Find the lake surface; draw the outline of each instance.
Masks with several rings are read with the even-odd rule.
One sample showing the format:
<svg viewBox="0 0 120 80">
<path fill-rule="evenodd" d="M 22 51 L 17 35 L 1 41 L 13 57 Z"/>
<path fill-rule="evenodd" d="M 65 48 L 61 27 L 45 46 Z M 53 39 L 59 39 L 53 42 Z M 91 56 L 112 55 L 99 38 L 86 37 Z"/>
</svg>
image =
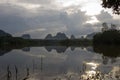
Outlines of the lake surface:
<svg viewBox="0 0 120 80">
<path fill-rule="evenodd" d="M 57 46 L 46 46 L 42 47 L 27 47 L 20 49 L 0 49 L 0 80 L 120 80 L 120 55 L 120 48 L 119 48 L 116 50 L 112 50 L 112 48 L 108 49 L 107 49 L 103 47 L 97 48 L 89 46 L 87 47 L 75 47 Z M 116 54 L 118 55 L 113 56 L 113 54 Z M 108 54 L 112 54 L 112 55 L 109 56 Z"/>
</svg>

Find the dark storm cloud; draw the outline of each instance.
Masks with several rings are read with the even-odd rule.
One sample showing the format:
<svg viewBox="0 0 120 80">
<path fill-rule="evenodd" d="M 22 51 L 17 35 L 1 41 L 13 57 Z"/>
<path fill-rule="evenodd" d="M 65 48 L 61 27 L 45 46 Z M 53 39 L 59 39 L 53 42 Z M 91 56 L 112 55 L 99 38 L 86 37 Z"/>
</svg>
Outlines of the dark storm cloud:
<svg viewBox="0 0 120 80">
<path fill-rule="evenodd" d="M 21 8 L 20 7 L 13 5 L 15 6 L 12 5 L 0 4 L 0 29 L 6 30 L 7 31 L 13 34 L 18 33 L 16 32 L 20 32 L 24 30 L 27 30 L 28 26 L 29 27 L 24 20 L 24 17 L 23 19 L 22 14 L 25 14 L 22 12 L 26 12 Z"/>
</svg>

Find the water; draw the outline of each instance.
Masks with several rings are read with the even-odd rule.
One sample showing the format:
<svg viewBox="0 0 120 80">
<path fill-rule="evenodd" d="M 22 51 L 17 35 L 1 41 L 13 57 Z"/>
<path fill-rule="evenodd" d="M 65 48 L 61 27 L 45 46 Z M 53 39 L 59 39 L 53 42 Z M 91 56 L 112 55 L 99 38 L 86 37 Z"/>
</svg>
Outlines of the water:
<svg viewBox="0 0 120 80">
<path fill-rule="evenodd" d="M 120 60 L 119 53 L 120 48 L 119 48 L 114 51 L 113 49 L 113 47 L 93 47 L 89 46 L 85 47 L 74 47 L 56 46 L 46 46 L 42 47 L 27 47 L 20 49 L 0 49 L 0 80 L 120 80 Z M 107 55 L 109 54 L 115 54 L 113 55 Z M 112 52 L 113 50 L 113 53 L 110 52 Z"/>
</svg>

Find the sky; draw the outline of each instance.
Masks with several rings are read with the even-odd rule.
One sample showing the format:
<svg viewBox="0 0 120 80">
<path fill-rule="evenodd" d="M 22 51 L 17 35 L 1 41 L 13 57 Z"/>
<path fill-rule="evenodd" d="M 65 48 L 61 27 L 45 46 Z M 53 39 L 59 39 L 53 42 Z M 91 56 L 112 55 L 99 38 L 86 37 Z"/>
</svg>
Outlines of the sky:
<svg viewBox="0 0 120 80">
<path fill-rule="evenodd" d="M 1 29 L 13 35 L 14 36 L 20 36 L 23 34 L 30 34 L 32 38 L 46 38 L 44 37 L 48 34 L 56 35 L 57 32 L 61 32 L 65 33 L 68 37 L 73 34 L 75 37 L 79 37 L 83 35 L 89 34 L 93 32 L 97 32 L 100 31 L 103 22 L 107 22 L 109 24 L 115 24 L 118 26 L 120 26 L 120 15 L 118 15 L 112 14 L 112 10 L 110 9 L 106 9 L 102 8 L 101 3 L 102 3 L 101 0 L 0 0 L 0 29 Z"/>
</svg>

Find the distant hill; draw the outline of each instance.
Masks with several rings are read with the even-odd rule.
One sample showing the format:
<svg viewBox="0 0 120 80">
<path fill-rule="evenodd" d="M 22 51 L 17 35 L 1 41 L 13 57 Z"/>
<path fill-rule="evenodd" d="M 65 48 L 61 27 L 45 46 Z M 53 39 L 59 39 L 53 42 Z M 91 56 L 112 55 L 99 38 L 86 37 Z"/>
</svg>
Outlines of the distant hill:
<svg viewBox="0 0 120 80">
<path fill-rule="evenodd" d="M 55 35 L 57 36 L 53 36 L 50 34 L 48 34 L 45 38 L 45 40 L 64 40 L 69 38 L 63 33 L 59 32 Z"/>
<path fill-rule="evenodd" d="M 76 39 L 74 35 L 71 35 L 70 39 L 74 40 L 75 39 Z"/>
<path fill-rule="evenodd" d="M 0 37 L 12 37 L 12 35 L 8 33 L 4 32 L 6 31 L 0 30 Z"/>
<path fill-rule="evenodd" d="M 52 38 L 54 37 L 50 34 L 49 34 L 44 38 L 48 40 L 54 39 Z"/>
<path fill-rule="evenodd" d="M 96 33 L 95 32 L 90 34 L 89 34 L 85 37 L 88 39 L 93 39 L 93 37 Z"/>
<path fill-rule="evenodd" d="M 31 36 L 28 34 L 23 34 L 21 37 L 24 39 L 31 39 Z"/>
</svg>

